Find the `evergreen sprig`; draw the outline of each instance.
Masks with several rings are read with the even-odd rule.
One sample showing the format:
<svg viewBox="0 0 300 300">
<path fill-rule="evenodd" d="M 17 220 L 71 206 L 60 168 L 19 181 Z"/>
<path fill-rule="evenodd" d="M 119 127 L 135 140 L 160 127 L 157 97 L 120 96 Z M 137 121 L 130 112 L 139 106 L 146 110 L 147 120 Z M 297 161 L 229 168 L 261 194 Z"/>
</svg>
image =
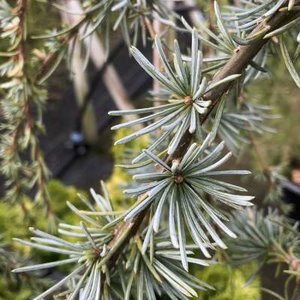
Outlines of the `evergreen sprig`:
<svg viewBox="0 0 300 300">
<path fill-rule="evenodd" d="M 5 291 L 1 290 L 1 297 L 6 297 L 4 296 L 9 295 L 12 290 L 21 296 L 26 289 L 25 296 L 30 289 L 33 295 L 36 291 L 40 291 L 49 285 L 50 280 L 44 276 L 40 273 L 32 274 L 20 274 L 12 273 L 12 269 L 19 267 L 20 265 L 32 263 L 32 259 L 25 255 L 20 253 L 11 247 L 8 243 L 3 241 L 4 239 L 0 235 L 0 271 L 2 276 L 1 281 L 1 285 L 5 287 Z"/>
<path fill-rule="evenodd" d="M 135 294 L 137 299 L 146 299 L 150 300 L 159 298 L 166 294 L 172 299 L 187 299 L 198 295 L 195 289 L 205 290 L 213 288 L 181 268 L 180 262 L 180 251 L 174 248 L 171 242 L 168 241 L 168 235 L 160 231 L 155 237 L 150 245 L 144 250 L 142 238 L 138 237 L 135 238 L 129 248 L 130 252 L 127 256 L 125 262 L 125 269 L 129 274 L 124 299 L 128 300 Z M 187 251 L 187 258 L 188 262 L 202 266 L 207 266 L 212 262 L 192 257 L 194 253 L 195 246 L 191 245 L 186 245 Z M 143 233 L 145 239 L 147 236 L 147 229 L 146 228 Z"/>
<path fill-rule="evenodd" d="M 242 3 L 241 7 L 229 6 L 229 8 L 233 12 L 225 14 L 225 18 L 228 22 L 228 24 L 236 33 L 234 37 L 235 41 L 240 44 L 245 44 L 250 43 L 262 37 L 265 39 L 273 38 L 279 36 L 279 42 L 280 52 L 290 74 L 299 88 L 300 84 L 300 77 L 295 67 L 293 60 L 295 61 L 299 55 L 300 48 L 297 44 L 294 57 L 290 55 L 285 40 L 284 42 L 283 33 L 288 32 L 289 35 L 294 37 L 294 40 L 297 41 L 297 36 L 299 36 L 299 29 L 300 15 L 284 24 L 280 27 L 270 32 L 268 32 L 270 28 L 266 23 L 278 10 L 282 11 L 286 10 L 291 11 L 298 8 L 295 7 L 296 1 L 294 0 L 289 1 L 283 0 L 275 1 L 277 0 L 270 0 L 268 1 L 246 1 Z M 261 30 L 252 34 L 247 33 L 254 28 L 259 23 L 266 24 Z M 240 33 L 242 31 L 247 35 L 241 38 Z"/>
<path fill-rule="evenodd" d="M 76 41 L 80 42 L 91 39 L 94 33 L 101 32 L 105 38 L 106 45 L 108 50 L 110 43 L 109 39 L 112 33 L 120 29 L 124 39 L 128 46 L 136 44 L 141 36 L 144 45 L 146 44 L 147 36 L 152 34 L 153 30 L 150 24 L 155 18 L 169 26 L 175 26 L 172 20 L 176 15 L 162 0 L 144 0 L 140 1 L 134 0 L 102 0 L 100 1 L 84 1 L 82 6 L 83 11 L 79 13 L 67 9 L 62 5 L 58 3 L 52 3 L 57 9 L 67 14 L 79 14 L 82 16 L 78 22 L 68 27 L 57 29 L 53 32 L 43 34 L 32 37 L 38 39 L 58 38 L 62 37 L 70 42 L 73 41 L 73 48 Z M 85 55 L 89 55 L 90 51 L 88 48 Z"/>
<path fill-rule="evenodd" d="M 31 74 L 32 70 L 30 64 L 31 59 L 27 51 L 27 34 L 26 30 L 27 24 L 26 18 L 27 8 L 27 4 L 26 0 L 18 0 L 15 7 L 11 7 L 6 1 L 2 0 L 0 4 L 0 34 L 8 43 L 5 52 L 0 54 L 4 59 L 0 66 L 0 73 L 3 79 L 0 84 L 2 101 L 1 104 L 2 116 L 4 120 L 1 125 L 0 157 L 1 161 L 1 173 L 7 178 L 6 185 L 7 188 L 6 197 L 9 201 L 21 203 L 24 199 L 24 194 L 33 188 L 37 188 L 37 192 L 35 198 L 38 203 L 43 203 L 50 215 L 51 209 L 48 194 L 45 185 L 49 175 L 39 143 L 38 135 L 43 133 L 42 113 L 47 93 L 45 89 L 31 80 Z"/>
<path fill-rule="evenodd" d="M 253 105 L 247 102 L 242 105 L 240 109 L 229 110 L 225 110 L 222 115 L 218 129 L 218 135 L 222 141 L 223 140 L 230 151 L 236 155 L 237 155 L 242 144 L 250 144 L 250 140 L 247 134 L 254 132 L 259 134 L 268 133 L 275 133 L 276 130 L 266 125 L 265 124 L 266 120 L 278 118 L 281 117 L 277 115 L 273 115 L 269 113 L 272 109 L 271 107 L 262 105 Z"/>
<path fill-rule="evenodd" d="M 126 248 L 115 272 L 108 269 L 105 258 L 109 250 L 109 243 L 112 239 L 114 230 L 117 230 L 117 225 L 120 221 L 118 214 L 112 210 L 112 204 L 103 184 L 104 196 L 91 191 L 96 206 L 82 197 L 83 203 L 87 206 L 87 210 L 79 210 L 69 203 L 70 209 L 82 219 L 79 226 L 61 223 L 58 232 L 64 237 L 61 238 L 33 228 L 29 230 L 35 235 L 30 241 L 15 239 L 21 244 L 41 250 L 68 256 L 68 258 L 40 264 L 32 265 L 15 269 L 14 273 L 33 272 L 65 265 L 74 265 L 73 271 L 34 299 L 43 299 L 53 294 L 57 296 L 68 296 L 68 299 L 99 299 L 103 293 L 116 296 L 129 300 L 133 292 L 137 293 L 137 299 L 143 299 L 144 295 L 149 300 L 156 299 L 155 294 L 161 295 L 167 294 L 173 299 L 186 299 L 197 294 L 194 288 L 201 289 L 213 288 L 181 269 L 178 263 L 180 259 L 180 251 L 173 248 L 172 243 L 165 240 L 169 237 L 161 231 L 150 246 L 144 249 L 141 240 L 147 238 L 146 228 L 140 237 L 136 236 Z M 195 246 L 186 244 L 187 252 L 187 261 L 196 265 L 206 266 L 214 262 L 192 257 Z M 63 286 L 68 286 L 67 290 L 61 291 Z M 133 282 L 135 274 L 139 279 Z"/>
<path fill-rule="evenodd" d="M 59 232 L 64 238 L 60 238 L 37 229 L 31 228 L 30 230 L 35 236 L 31 238 L 31 241 L 16 239 L 16 241 L 24 245 L 41 250 L 66 255 L 68 258 L 46 263 L 28 266 L 15 269 L 14 272 L 29 272 L 52 268 L 59 266 L 72 264 L 74 267 L 71 273 L 34 299 L 42 299 L 54 293 L 60 293 L 62 287 L 70 285 L 63 294 L 68 295 L 68 299 L 77 299 L 79 295 L 85 299 L 99 299 L 105 289 L 109 289 L 109 285 L 104 287 L 100 284 L 104 277 L 113 281 L 116 274 L 107 269 L 102 262 L 102 258 L 106 255 L 108 250 L 107 246 L 113 235 L 113 230 L 107 229 L 109 227 L 115 228 L 112 224 L 118 224 L 118 219 L 112 209 L 112 205 L 106 190 L 104 188 L 104 197 L 91 190 L 96 206 L 82 198 L 83 203 L 87 206 L 87 210 L 80 210 L 70 203 L 68 203 L 71 210 L 81 218 L 79 226 L 72 225 L 63 223 L 59 225 Z M 72 237 L 76 240 L 70 241 L 70 237 Z"/>
<path fill-rule="evenodd" d="M 286 272 L 300 279 L 300 241 L 298 231 L 299 224 L 288 219 L 274 210 L 269 209 L 267 215 L 261 210 L 250 208 L 240 213 L 234 213 L 233 220 L 231 224 L 231 228 L 240 237 L 234 243 L 228 240 L 228 254 L 233 264 L 238 265 L 244 264 L 256 260 L 260 269 L 266 263 L 285 263 L 288 267 Z"/>
<path fill-rule="evenodd" d="M 198 24 L 197 33 L 201 41 L 209 47 L 213 49 L 222 53 L 223 54 L 218 56 L 209 60 L 209 62 L 218 62 L 215 66 L 210 68 L 209 70 L 214 70 L 219 68 L 225 64 L 234 52 L 238 50 L 238 45 L 233 38 L 227 27 L 221 14 L 220 8 L 217 1 L 214 1 L 214 12 L 216 17 L 217 23 L 217 31 L 215 32 L 200 23 Z M 190 33 L 194 30 L 187 22 L 184 18 L 181 18 L 183 25 Z"/>
<path fill-rule="evenodd" d="M 135 175 L 134 178 L 137 182 L 144 184 L 135 189 L 127 190 L 123 191 L 128 194 L 138 195 L 141 193 L 147 193 L 147 197 L 135 204 L 126 215 L 125 220 L 133 217 L 152 204 L 154 204 L 153 217 L 148 228 L 147 237 L 144 242 L 144 248 L 147 246 L 154 232 L 158 232 L 163 215 L 163 211 L 168 207 L 169 224 L 168 226 L 170 238 L 174 247 L 180 249 L 182 263 L 185 269 L 188 269 L 185 248 L 186 250 L 186 239 L 185 226 L 189 231 L 192 238 L 206 257 L 211 257 L 206 248 L 216 249 L 210 241 L 209 235 L 219 247 L 227 248 L 212 225 L 213 222 L 223 231 L 231 237 L 237 237 L 221 220 L 228 220 L 216 205 L 218 202 L 235 208 L 252 205 L 249 201 L 254 197 L 243 195 L 237 195 L 236 192 L 246 192 L 244 188 L 215 179 L 222 175 L 246 175 L 250 172 L 237 170 L 221 171 L 215 170 L 220 166 L 226 162 L 230 157 L 230 153 L 221 158 L 220 156 L 224 147 L 224 142 L 214 148 L 208 150 L 208 146 L 211 137 L 209 135 L 200 147 L 196 144 L 191 145 L 180 162 L 174 161 L 171 167 L 169 166 L 148 150 L 145 150 L 145 154 L 155 163 L 159 165 L 163 172 L 155 172 Z"/>
<path fill-rule="evenodd" d="M 269 0 L 265 1 L 261 0 L 257 1 L 255 0 L 249 1 L 242 1 L 239 6 L 228 6 L 230 13 L 224 14 L 226 20 L 232 22 L 232 28 L 242 30 L 248 32 L 254 29 L 259 22 L 265 22 L 275 14 L 287 1 L 285 0 Z M 292 5 L 288 4 L 289 11 L 292 9 Z"/>
<path fill-rule="evenodd" d="M 162 44 L 159 38 L 155 38 L 155 44 L 164 67 L 164 73 L 162 73 L 153 66 L 143 55 L 138 49 L 132 47 L 131 52 L 134 57 L 141 66 L 151 77 L 160 82 L 170 95 L 170 99 L 158 99 L 167 103 L 165 104 L 142 109 L 115 111 L 111 111 L 109 115 L 119 116 L 150 113 L 148 116 L 111 127 L 115 130 L 126 127 L 130 127 L 148 122 L 154 120 L 154 122 L 141 129 L 136 131 L 130 135 L 123 138 L 115 143 L 120 144 L 128 142 L 142 135 L 150 133 L 158 129 L 165 131 L 165 136 L 173 136 L 168 147 L 168 154 L 173 154 L 186 130 L 195 135 L 201 140 L 201 124 L 203 115 L 206 113 L 212 101 L 202 99 L 204 94 L 225 83 L 236 79 L 241 76 L 237 74 L 226 77 L 219 81 L 210 84 L 206 78 L 202 76 L 202 54 L 199 48 L 199 41 L 195 30 L 193 29 L 191 51 L 191 59 L 188 63 L 183 61 L 177 41 L 174 42 L 173 67 L 169 63 L 166 55 L 162 48 Z M 156 145 L 158 147 L 163 140 L 161 138 Z"/>
</svg>

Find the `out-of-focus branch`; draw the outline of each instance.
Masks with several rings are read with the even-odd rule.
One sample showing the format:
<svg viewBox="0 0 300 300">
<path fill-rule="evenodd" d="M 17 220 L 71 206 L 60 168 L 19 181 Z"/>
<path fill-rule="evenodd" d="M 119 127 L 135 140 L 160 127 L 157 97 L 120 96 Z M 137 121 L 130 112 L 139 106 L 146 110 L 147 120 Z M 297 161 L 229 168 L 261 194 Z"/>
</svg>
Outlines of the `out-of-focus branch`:
<svg viewBox="0 0 300 300">
<path fill-rule="evenodd" d="M 108 91 L 115 102 L 117 108 L 121 110 L 132 109 L 134 108 L 130 102 L 125 88 L 115 68 L 110 64 L 106 66 L 106 67 L 103 73 L 103 81 Z M 86 47 L 90 47 L 90 57 L 95 67 L 99 69 L 103 66 L 106 60 L 106 53 L 102 43 L 100 39 L 96 33 L 92 33 L 91 40 L 85 39 L 83 40 Z M 64 6 L 70 11 L 83 12 L 81 7 L 79 1 L 72 1 L 64 0 L 63 2 Z M 62 12 L 63 18 L 71 25 L 77 24 L 81 19 L 79 14 L 75 15 Z M 84 72 L 83 68 L 75 70 L 78 72 Z M 83 32 L 79 31 L 79 35 L 83 35 Z"/>
<path fill-rule="evenodd" d="M 40 118 L 44 96 L 42 89 L 37 92 L 38 88 L 31 80 L 28 51 L 27 38 L 27 24 L 26 17 L 28 9 L 28 0 L 18 0 L 10 13 L 15 17 L 18 18 L 18 22 L 12 27 L 1 28 L 4 32 L 14 28 L 16 36 L 7 52 L 11 52 L 9 64 L 12 64 L 12 68 L 13 72 L 8 70 L 3 73 L 3 78 L 9 82 L 15 81 L 18 89 L 14 85 L 8 86 L 13 92 L 7 94 L 7 98 L 2 105 L 4 122 L 2 127 L 1 146 L 1 170 L 8 179 L 7 186 L 7 197 L 12 201 L 19 201 L 25 215 L 29 214 L 23 202 L 25 194 L 33 187 L 37 189 L 35 197 L 37 201 L 41 201 L 46 208 L 48 215 L 52 215 L 49 198 L 46 187 L 46 182 L 48 178 L 48 170 L 45 164 L 43 155 L 40 148 L 38 136 L 41 132 Z"/>
</svg>

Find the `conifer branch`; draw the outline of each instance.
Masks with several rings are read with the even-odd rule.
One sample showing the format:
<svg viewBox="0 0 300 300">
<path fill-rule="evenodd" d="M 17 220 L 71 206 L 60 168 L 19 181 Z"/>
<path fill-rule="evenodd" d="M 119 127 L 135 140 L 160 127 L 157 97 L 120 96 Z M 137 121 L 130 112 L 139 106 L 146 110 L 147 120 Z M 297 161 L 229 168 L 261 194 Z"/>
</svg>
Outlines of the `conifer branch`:
<svg viewBox="0 0 300 300">
<path fill-rule="evenodd" d="M 36 85 L 31 79 L 29 67 L 29 51 L 27 48 L 27 26 L 26 16 L 28 8 L 28 4 L 27 0 L 18 0 L 15 7 L 10 10 L 12 21 L 17 20 L 15 25 L 0 28 L 4 33 L 11 30 L 11 47 L 7 50 L 7 54 L 11 53 L 10 58 L 7 64 L 7 69 L 4 73 L 5 83 L 1 86 L 7 90 L 7 98 L 3 99 L 2 106 L 4 118 L 7 123 L 2 125 L 3 133 L 1 140 L 1 171 L 7 178 L 7 197 L 9 201 L 18 201 L 22 203 L 25 195 L 32 187 L 36 187 L 37 191 L 35 199 L 39 202 L 44 204 L 48 215 L 52 215 L 51 207 L 46 187 L 46 182 L 48 178 L 48 172 L 41 149 L 39 145 L 38 134 L 42 132 L 41 116 L 41 112 L 45 97 L 45 91 Z M 23 214 L 27 214 L 26 209 Z"/>
<path fill-rule="evenodd" d="M 251 218 L 245 222 L 245 216 L 237 209 L 252 206 L 253 196 L 243 194 L 248 191 L 241 186 L 225 181 L 222 177 L 250 175 L 249 170 L 219 169 L 240 146 L 239 142 L 249 143 L 249 133 L 274 132 L 262 122 L 270 117 L 266 105 L 254 105 L 247 101 L 239 103 L 238 98 L 247 83 L 265 72 L 265 65 L 269 51 L 268 41 L 277 42 L 277 35 L 281 34 L 279 46 L 287 68 L 297 84 L 299 77 L 291 58 L 283 36 L 287 30 L 295 37 L 294 25 L 298 23 L 300 0 L 248 1 L 222 14 L 217 1 L 213 2 L 216 19 L 216 30 L 212 31 L 201 23 L 197 29 L 192 27 L 182 18 L 182 24 L 191 34 L 191 51 L 187 55 L 182 53 L 177 40 L 171 46 L 164 47 L 162 42 L 144 22 L 148 15 L 134 13 L 158 11 L 158 19 L 175 28 L 168 17 L 164 20 L 162 16 L 167 14 L 159 0 L 151 1 L 151 6 L 131 5 L 131 1 L 110 1 L 92 5 L 86 12 L 86 16 L 95 12 L 94 19 L 84 18 L 77 25 L 45 38 L 62 36 L 77 39 L 78 29 L 86 22 L 86 37 L 106 18 L 105 13 L 117 12 L 117 20 L 113 28 L 121 27 L 125 38 L 133 15 L 136 26 L 133 42 L 137 40 L 139 25 L 144 39 L 146 30 L 152 35 L 161 65 L 152 64 L 134 45 L 130 49 L 132 55 L 147 74 L 159 82 L 161 89 L 153 91 L 153 100 L 157 105 L 145 108 L 111 111 L 109 115 L 118 116 L 138 115 L 134 118 L 113 126 L 112 130 L 134 127 L 132 131 L 115 142 L 122 145 L 145 135 L 151 136 L 148 147 L 121 167 L 132 170 L 136 184 L 130 184 L 124 193 L 135 197 L 137 201 L 125 212 L 115 211 L 107 190 L 102 183 L 103 196 L 91 190 L 95 203 L 82 199 L 88 210 L 80 210 L 68 202 L 69 208 L 82 220 L 78 226 L 61 223 L 59 231 L 62 238 L 31 228 L 34 237 L 29 241 L 16 239 L 22 244 L 38 249 L 68 255 L 69 258 L 15 269 L 14 272 L 30 272 L 70 264 L 74 265 L 73 271 L 35 299 L 43 299 L 70 282 L 64 293 L 70 299 L 107 298 L 110 294 L 126 300 L 136 295 L 138 299 L 155 299 L 157 295 L 167 294 L 171 299 L 184 299 L 198 295 L 195 289 L 212 289 L 209 285 L 192 276 L 189 270 L 190 263 L 205 266 L 212 264 L 212 252 L 232 245 L 233 257 L 240 263 L 268 257 L 289 264 L 291 276 L 298 276 L 298 241 L 295 237 L 296 224 L 285 232 L 288 223 L 284 218 L 278 226 L 259 212 L 253 220 L 253 210 L 241 210 Z M 203 57 L 199 40 L 213 50 L 217 50 L 216 57 Z M 200 250 L 205 259 L 195 257 L 194 249 Z M 230 214 L 227 208 L 234 208 L 236 215 Z M 224 155 L 225 146 L 232 151 Z M 172 60 L 167 51 L 172 48 Z M 68 240 L 69 236 L 76 237 L 75 241 Z M 300 55 L 298 46 L 295 56 Z M 230 240 L 239 237 L 233 244 Z M 274 213 L 276 223 L 278 213 Z M 226 235 L 232 239 L 225 241 Z M 127 33 L 127 42 L 131 43 Z M 211 114 L 216 106 L 216 113 Z"/>
<path fill-rule="evenodd" d="M 225 66 L 218 71 L 213 78 L 212 83 L 213 84 L 233 74 L 241 74 L 247 67 L 258 53 L 269 40 L 270 39 L 265 39 L 262 37 L 248 45 L 242 45 L 237 48 L 230 59 L 225 65 Z M 133 237 L 143 222 L 143 220 L 146 215 L 145 211 L 143 211 L 133 218 L 126 221 L 122 224 L 120 226 L 115 234 L 115 236 L 110 243 L 108 248 L 114 249 L 113 259 L 109 263 L 110 266 L 114 265 L 129 239 Z M 298 17 L 300 15 L 298 11 L 279 11 L 267 22 L 261 22 L 252 32 L 253 35 L 265 28 L 267 28 L 265 34 L 275 30 Z M 212 100 L 212 105 L 208 112 L 204 116 L 202 120 L 202 124 L 206 121 L 213 110 L 215 106 L 217 106 L 223 95 L 230 89 L 232 82 L 227 82 L 210 91 L 203 96 L 204 100 Z M 193 135 L 187 130 L 184 134 L 178 146 L 173 154 L 167 157 L 166 162 L 170 164 L 174 160 L 181 160 L 183 156 L 186 152 L 190 144 L 193 139 Z M 118 244 L 118 250 L 113 247 L 117 242 L 118 239 L 126 230 L 127 236 L 123 243 Z M 295 6 L 299 6 L 300 2 L 299 0 L 295 2 Z M 127 229 L 132 228 L 132 231 Z"/>
</svg>

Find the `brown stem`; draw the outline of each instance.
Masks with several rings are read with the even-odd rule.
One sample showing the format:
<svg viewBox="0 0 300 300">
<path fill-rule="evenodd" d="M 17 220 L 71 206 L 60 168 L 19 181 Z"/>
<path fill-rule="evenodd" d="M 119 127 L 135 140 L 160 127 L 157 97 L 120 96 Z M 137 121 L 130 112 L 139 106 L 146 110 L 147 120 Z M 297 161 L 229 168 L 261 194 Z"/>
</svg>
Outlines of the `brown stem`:
<svg viewBox="0 0 300 300">
<path fill-rule="evenodd" d="M 125 222 L 121 225 L 122 227 L 118 230 L 117 230 L 116 234 L 113 239 L 109 245 L 112 248 L 124 231 L 130 231 L 130 232 L 123 241 L 123 247 L 120 247 L 121 251 L 116 251 L 108 262 L 107 266 L 108 268 L 112 268 L 117 260 L 125 244 L 126 245 L 127 245 L 129 241 L 137 232 L 144 219 L 147 214 L 148 210 L 143 210 L 142 212 L 130 220 L 129 220 Z"/>
<path fill-rule="evenodd" d="M 231 58 L 222 69 L 218 71 L 212 79 L 212 84 L 229 76 L 235 74 L 241 74 L 262 48 L 268 41 L 268 39 L 260 39 L 255 41 L 248 45 L 239 47 L 233 54 Z M 125 222 L 120 226 L 117 233 L 109 244 L 110 250 L 114 244 L 115 245 L 118 238 L 124 231 L 128 230 L 129 225 L 132 229 L 124 241 L 115 252 L 112 258 L 109 262 L 109 267 L 113 267 L 118 258 L 128 241 L 135 235 L 145 216 L 147 208 L 138 215 L 132 219 Z M 225 83 L 210 91 L 204 95 L 204 99 L 212 101 L 212 105 L 209 111 L 202 119 L 202 124 L 205 122 L 210 114 L 219 102 L 221 98 L 229 89 L 231 87 L 231 83 Z M 292 11 L 290 12 L 286 11 L 278 12 L 267 22 L 268 28 L 267 33 L 276 29 L 299 16 L 299 12 Z M 191 143 L 193 137 L 187 130 L 181 140 L 175 152 L 172 156 L 167 158 L 167 163 L 175 159 L 181 159 Z M 265 28 L 266 24 L 265 22 L 259 23 L 252 33 L 253 34 L 258 32 Z M 295 6 L 300 4 L 300 0 L 296 0 Z"/>
<path fill-rule="evenodd" d="M 214 32 L 215 28 L 214 27 L 214 0 L 209 0 L 209 4 L 208 19 L 208 28 L 212 31 Z"/>
<path fill-rule="evenodd" d="M 143 16 L 143 21 L 151 38 L 154 40 L 156 35 L 156 32 L 155 32 L 153 27 L 152 24 L 149 19 Z"/>
<path fill-rule="evenodd" d="M 223 68 L 218 71 L 213 78 L 211 83 L 215 83 L 231 75 L 238 74 L 242 74 L 248 65 L 255 57 L 258 53 L 269 40 L 261 38 L 255 41 L 254 41 L 248 45 L 240 46 L 236 49 L 231 58 L 226 64 Z M 300 16 L 300 13 L 296 11 L 279 11 L 267 22 L 262 22 L 258 24 L 251 34 L 252 35 L 259 32 L 265 28 L 269 28 L 266 33 L 270 32 L 279 28 L 283 25 Z M 211 107 L 207 113 L 203 118 L 203 122 L 207 119 L 211 112 L 221 99 L 221 98 L 229 89 L 232 84 L 233 83 L 229 82 L 221 85 L 212 90 L 204 95 L 204 100 L 211 100 L 212 102 Z M 297 0 L 295 5 L 300 5 L 300 0 Z"/>
</svg>

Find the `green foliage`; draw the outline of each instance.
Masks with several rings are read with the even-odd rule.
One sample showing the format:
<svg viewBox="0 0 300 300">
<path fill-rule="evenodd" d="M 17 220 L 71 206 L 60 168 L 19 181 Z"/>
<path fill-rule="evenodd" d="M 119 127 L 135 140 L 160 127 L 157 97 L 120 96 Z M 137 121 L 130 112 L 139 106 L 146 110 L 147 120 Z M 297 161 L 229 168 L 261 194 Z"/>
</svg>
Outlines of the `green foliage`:
<svg viewBox="0 0 300 300">
<path fill-rule="evenodd" d="M 34 206 L 28 197 L 24 202 L 25 212 L 21 206 L 13 206 L 9 203 L 4 201 L 0 201 L 0 231 L 5 242 L 10 243 L 13 237 L 24 238 L 28 236 L 27 226 L 37 226 L 43 230 L 47 230 L 50 224 L 42 208 Z M 67 187 L 57 180 L 50 180 L 47 186 L 49 193 L 52 198 L 52 205 L 54 213 L 59 219 L 63 219 L 72 224 L 75 224 L 78 219 L 70 211 L 66 203 L 67 200 L 76 205 L 77 204 L 81 203 L 78 196 L 79 191 L 83 195 L 85 194 L 71 186 Z M 14 226 L 11 226 L 11 220 L 14 220 Z"/>
<path fill-rule="evenodd" d="M 238 109 L 234 108 L 223 112 L 218 132 L 220 139 L 224 141 L 227 147 L 236 155 L 240 153 L 241 145 L 251 143 L 249 136 L 252 133 L 257 133 L 261 134 L 266 133 L 275 133 L 276 131 L 272 128 L 265 125 L 265 121 L 268 119 L 274 119 L 280 116 L 269 114 L 273 107 L 258 105 L 253 105 L 249 103 L 243 103 L 241 108 Z"/>
<path fill-rule="evenodd" d="M 0 154 L 1 164 L 0 171 L 7 179 L 5 186 L 6 188 L 6 198 L 12 202 L 23 202 L 25 193 L 36 187 L 38 191 L 35 196 L 35 201 L 42 204 L 50 212 L 50 205 L 47 191 L 45 185 L 48 178 L 48 171 L 39 144 L 38 135 L 43 132 L 42 114 L 47 94 L 46 90 L 37 84 L 31 74 L 37 71 L 32 69 L 31 58 L 25 50 L 25 44 L 27 39 L 26 22 L 26 9 L 22 1 L 17 2 L 16 7 L 12 7 L 4 0 L 0 2 L 0 36 L 8 42 L 7 48 L 0 56 L 4 57 L 4 60 L 0 62 L 0 72 L 2 79 L 0 84 L 2 100 L 1 105 L 2 116 L 4 121 L 1 125 Z"/>
<path fill-rule="evenodd" d="M 23 238 L 28 238 L 29 236 L 28 227 L 35 226 L 44 230 L 48 230 L 50 225 L 51 229 L 56 231 L 56 229 L 51 228 L 52 225 L 47 218 L 43 209 L 33 205 L 31 200 L 29 198 L 24 201 L 23 209 L 21 206 L 12 206 L 9 202 L 0 201 L 0 233 L 1 231 L 3 241 L 8 245 L 11 250 L 24 259 L 28 259 L 31 257 L 36 257 L 36 261 L 40 260 L 45 261 L 51 259 L 59 259 L 60 255 L 48 253 L 42 253 L 23 246 L 17 243 L 12 242 L 14 237 Z M 66 204 L 67 199 L 72 203 L 80 206 L 81 202 L 78 196 L 79 191 L 83 195 L 85 194 L 73 187 L 68 187 L 56 180 L 51 180 L 47 186 L 50 196 L 53 197 L 52 205 L 55 214 L 58 218 L 67 220 L 71 224 L 76 224 L 79 219 L 70 210 Z M 14 220 L 14 226 L 11 226 L 11 220 Z M 24 206 L 26 209 L 24 212 Z"/>
<path fill-rule="evenodd" d="M 49 229 L 49 220 L 45 217 L 45 213 L 43 209 L 37 206 L 33 206 L 32 202 L 28 197 L 24 202 L 27 211 L 22 210 L 22 206 L 12 206 L 9 202 L 0 201 L 0 230 L 4 244 L 4 249 L 9 249 L 3 253 L 0 252 L 0 261 L 3 256 L 3 267 L 0 263 L 0 269 L 6 271 L 2 271 L 0 277 L 0 299 L 11 300 L 15 299 L 20 300 L 32 298 L 35 294 L 43 288 L 47 287 L 48 283 L 46 279 L 40 278 L 41 280 L 31 274 L 24 275 L 9 274 L 12 268 L 17 267 L 20 263 L 24 262 L 28 263 L 34 256 L 36 261 L 39 260 L 43 261 L 59 259 L 60 255 L 48 253 L 42 253 L 12 242 L 13 237 L 25 238 L 29 237 L 27 228 L 34 225 L 45 230 Z M 67 199 L 74 204 L 79 204 L 80 201 L 78 195 L 79 191 L 73 187 L 68 187 L 56 180 L 51 180 L 47 186 L 49 193 L 53 200 L 52 206 L 57 217 L 66 219 L 71 224 L 76 224 L 79 218 L 70 211 L 66 204 Z M 14 220 L 14 225 L 13 227 L 10 220 Z M 61 268 L 62 273 L 66 271 L 66 269 Z"/>
<path fill-rule="evenodd" d="M 14 285 L 12 285 L 6 281 L 8 280 L 3 276 L 1 276 L 0 279 L 0 299 L 11 300 L 26 300 L 32 297 L 32 289 L 30 286 L 24 287 L 23 287 L 21 291 L 19 290 L 18 289 L 17 283 Z"/>
<path fill-rule="evenodd" d="M 2 238 L 0 235 L 0 299 L 7 300 L 19 299 L 20 300 L 32 298 L 33 294 L 37 291 L 47 286 L 48 280 L 43 278 L 39 276 L 33 276 L 26 274 L 14 275 L 16 274 L 11 273 L 12 269 L 16 267 L 22 263 L 29 263 L 28 259 L 24 256 L 17 253 L 16 249 L 12 250 L 10 245 L 8 243 L 2 242 Z"/>
<path fill-rule="evenodd" d="M 235 214 L 231 226 L 232 230 L 239 235 L 239 239 L 236 242 L 228 241 L 229 250 L 229 254 L 233 264 L 240 265 L 256 260 L 261 267 L 266 262 L 276 261 L 286 263 L 288 264 L 289 260 L 293 259 L 297 260 L 300 252 L 300 238 L 297 234 L 297 228 L 299 224 L 291 222 L 283 216 L 278 214 L 278 212 L 269 210 L 266 216 L 262 211 L 258 211 L 254 209 L 247 209 L 241 213 Z M 245 231 L 245 222 L 247 224 L 247 228 Z M 300 276 L 300 271 L 296 270 Z"/>
<path fill-rule="evenodd" d="M 130 141 L 127 145 L 122 144 L 117 147 L 113 147 L 112 152 L 115 165 L 113 172 L 110 178 L 106 184 L 107 189 L 111 197 L 113 205 L 116 211 L 123 210 L 129 205 L 133 205 L 133 199 L 129 199 L 124 195 L 123 191 L 128 185 L 129 181 L 130 183 L 131 176 L 129 171 L 119 166 L 125 163 L 126 164 L 130 158 L 138 153 L 143 149 L 147 147 L 149 140 L 147 136 L 145 136 L 138 140 L 134 140 Z M 122 137 L 131 133 L 132 131 L 126 128 L 123 128 L 114 133 L 114 141 L 118 140 Z"/>
<path fill-rule="evenodd" d="M 83 191 L 79 190 L 73 186 L 66 186 L 61 182 L 57 180 L 52 180 L 48 182 L 47 187 L 49 191 L 50 196 L 52 200 L 53 208 L 55 215 L 59 220 L 63 220 L 71 224 L 75 224 L 78 220 L 74 214 L 70 212 L 70 211 L 65 201 L 68 201 L 74 205 L 79 205 L 80 207 L 81 202 L 79 198 L 79 195 L 85 196 L 87 194 Z M 46 229 L 46 226 L 42 226 L 41 228 Z M 48 222 L 45 219 L 44 222 Z"/>
<path fill-rule="evenodd" d="M 22 263 L 29 263 L 33 257 L 37 261 L 55 260 L 61 258 L 60 254 L 45 253 L 19 244 L 12 241 L 14 237 L 23 238 L 29 238 L 28 226 L 36 226 L 44 230 L 49 230 L 49 219 L 45 216 L 45 212 L 42 208 L 33 205 L 29 198 L 24 201 L 26 212 L 19 206 L 12 206 L 9 202 L 0 201 L 0 230 L 5 247 L 9 249 L 7 253 L 9 260 L 5 259 L 5 264 L 3 267 L 7 273 L 1 272 L 0 279 L 0 287 L 3 286 L 3 295 L 0 294 L 5 300 L 16 299 L 27 299 L 35 293 L 48 286 L 47 282 L 40 283 L 34 275 L 31 282 L 30 280 L 31 276 L 26 276 L 13 274 L 9 276 L 9 272 L 14 268 L 18 266 Z M 63 218 L 71 224 L 76 224 L 79 219 L 70 210 L 66 204 L 67 199 L 74 204 L 80 205 L 81 202 L 77 194 L 82 192 L 73 187 L 64 185 L 60 182 L 56 180 L 51 180 L 47 186 L 49 193 L 52 198 L 52 205 L 55 215 L 59 218 Z M 63 272 L 67 271 L 67 268 L 59 268 Z M 14 219 L 14 226 L 10 223 Z M 33 284 L 37 280 L 37 285 Z M 21 281 L 24 285 L 19 285 Z M 10 258 L 13 262 L 9 263 Z M 0 261 L 2 256 L 0 252 Z M 12 256 L 13 253 L 16 257 Z"/>
<path fill-rule="evenodd" d="M 204 300 L 238 300 L 242 299 L 253 300 L 260 300 L 261 298 L 259 287 L 260 287 L 260 281 L 257 277 L 250 285 L 246 286 L 245 287 L 245 283 L 255 270 L 256 268 L 255 264 L 249 264 L 238 268 L 234 268 L 226 264 L 220 264 L 216 265 L 213 265 L 198 272 L 196 272 L 200 279 L 214 286 L 216 290 L 211 290 L 207 292 L 200 292 L 199 299 Z"/>
</svg>

